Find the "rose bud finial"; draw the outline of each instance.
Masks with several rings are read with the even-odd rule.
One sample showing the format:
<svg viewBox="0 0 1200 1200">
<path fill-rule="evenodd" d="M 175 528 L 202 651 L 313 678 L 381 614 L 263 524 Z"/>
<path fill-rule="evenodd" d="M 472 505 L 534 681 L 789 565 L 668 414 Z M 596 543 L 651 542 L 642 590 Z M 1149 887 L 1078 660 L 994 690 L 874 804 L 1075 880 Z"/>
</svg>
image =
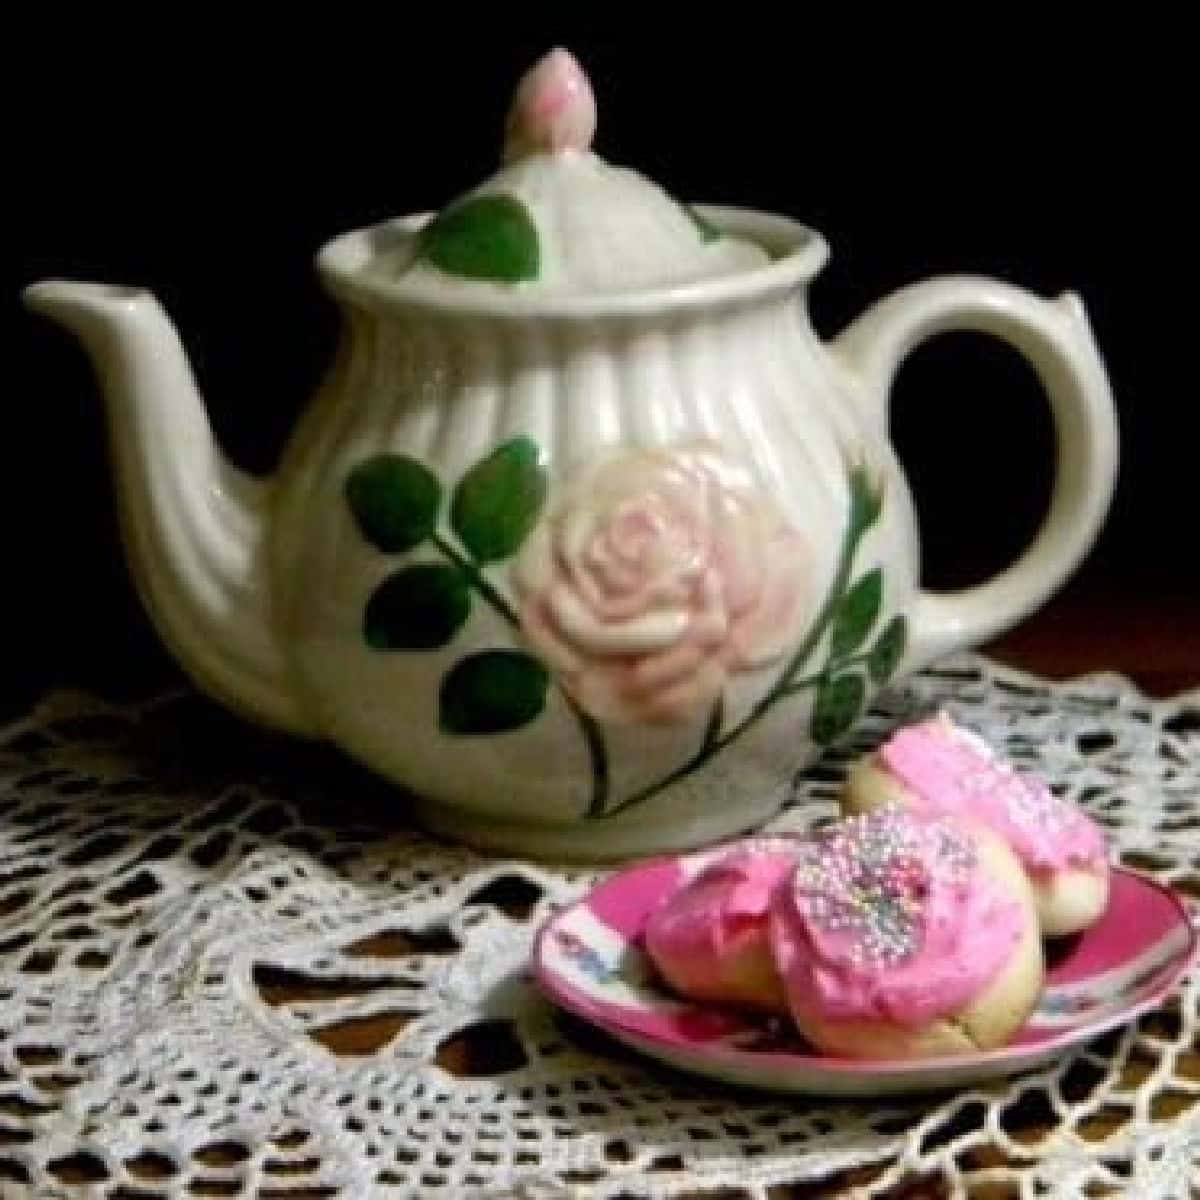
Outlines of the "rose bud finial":
<svg viewBox="0 0 1200 1200">
<path fill-rule="evenodd" d="M 595 132 L 597 116 L 594 96 L 589 80 L 577 61 L 566 49 L 557 48 L 543 57 L 521 78 L 515 91 L 505 126 L 504 161 L 510 161 L 538 152 L 587 151 Z"/>
</svg>

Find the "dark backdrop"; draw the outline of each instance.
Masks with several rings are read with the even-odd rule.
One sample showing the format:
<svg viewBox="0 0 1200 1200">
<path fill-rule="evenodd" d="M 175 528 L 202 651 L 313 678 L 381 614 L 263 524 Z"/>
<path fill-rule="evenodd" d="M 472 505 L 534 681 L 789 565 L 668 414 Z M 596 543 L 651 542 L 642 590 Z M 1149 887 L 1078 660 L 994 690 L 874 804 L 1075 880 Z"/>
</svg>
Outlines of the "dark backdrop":
<svg viewBox="0 0 1200 1200">
<path fill-rule="evenodd" d="M 89 28 L 54 13 L 38 14 L 10 46 L 8 223 L 11 257 L 0 302 L 9 350 L 1 517 L 6 529 L 0 621 L 0 701 L 13 708 L 54 682 L 129 694 L 176 678 L 139 612 L 119 561 L 99 406 L 85 361 L 64 335 L 23 312 L 15 296 L 21 284 L 50 273 L 151 286 L 180 324 L 221 442 L 243 466 L 268 470 L 331 352 L 337 317 L 309 270 L 312 254 L 329 235 L 388 216 L 437 206 L 493 169 L 508 92 L 521 69 L 556 41 L 572 46 L 592 72 L 600 106 L 599 152 L 648 172 L 682 198 L 774 208 L 821 229 L 834 255 L 810 297 L 817 329 L 829 335 L 884 291 L 936 271 L 988 272 L 1051 295 L 1069 286 L 1083 294 L 1112 375 L 1122 423 L 1123 467 L 1119 495 L 1104 536 L 1072 588 L 1122 604 L 1128 592 L 1200 596 L 1194 526 L 1195 429 L 1190 286 L 1195 257 L 1194 191 L 1184 185 L 1194 146 L 1194 103 L 1181 31 L 1135 23 L 1057 32 L 1008 8 L 967 23 L 881 28 L 863 7 L 847 27 L 729 7 L 665 11 L 653 37 L 643 14 L 619 13 L 602 23 L 561 14 L 532 28 L 484 24 L 475 8 L 448 9 L 434 21 L 330 9 L 307 20 L 290 11 L 268 29 L 179 9 L 123 27 L 107 9 Z M 947 587 L 976 579 L 1012 558 L 1036 525 L 1046 502 L 1052 437 L 1035 381 L 1013 353 L 979 338 L 955 335 L 917 353 L 900 376 L 893 426 L 922 511 L 926 582 Z"/>
</svg>

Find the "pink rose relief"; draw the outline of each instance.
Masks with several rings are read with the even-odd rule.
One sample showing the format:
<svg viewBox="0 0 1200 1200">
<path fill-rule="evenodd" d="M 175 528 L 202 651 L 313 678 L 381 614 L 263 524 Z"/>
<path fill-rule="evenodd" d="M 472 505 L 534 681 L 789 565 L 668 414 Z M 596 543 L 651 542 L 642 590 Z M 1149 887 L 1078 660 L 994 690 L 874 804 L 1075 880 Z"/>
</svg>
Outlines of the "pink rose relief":
<svg viewBox="0 0 1200 1200">
<path fill-rule="evenodd" d="M 798 641 L 809 607 L 805 545 L 772 502 L 712 442 L 691 442 L 673 448 L 623 452 L 587 466 L 570 481 L 549 515 L 529 536 L 514 567 L 522 626 L 531 645 L 558 674 L 565 689 L 584 710 L 601 720 L 622 724 L 682 722 L 708 708 L 721 693 L 729 674 L 769 665 Z"/>
</svg>

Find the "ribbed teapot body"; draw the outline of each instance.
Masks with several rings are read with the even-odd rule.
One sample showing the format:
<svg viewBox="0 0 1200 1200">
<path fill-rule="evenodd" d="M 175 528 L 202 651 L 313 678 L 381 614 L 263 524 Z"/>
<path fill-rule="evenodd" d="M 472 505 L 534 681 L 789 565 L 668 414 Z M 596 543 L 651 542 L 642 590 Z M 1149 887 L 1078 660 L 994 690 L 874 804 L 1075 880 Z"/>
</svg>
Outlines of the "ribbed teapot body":
<svg viewBox="0 0 1200 1200">
<path fill-rule="evenodd" d="M 536 852 L 616 854 L 707 840 L 763 819 L 796 769 L 811 759 L 872 675 L 861 658 L 843 673 L 841 710 L 818 681 L 839 603 L 867 574 L 869 628 L 842 634 L 863 654 L 891 628 L 877 661 L 900 659 L 895 620 L 911 597 L 915 567 L 911 505 L 881 432 L 870 428 L 842 375 L 813 333 L 796 294 L 702 309 L 581 319 L 358 310 L 349 318 L 340 357 L 281 464 L 273 533 L 280 621 L 297 689 L 314 726 L 348 753 L 413 791 L 427 821 L 478 841 Z M 848 534 L 877 496 L 880 508 L 848 549 Z"/>
</svg>

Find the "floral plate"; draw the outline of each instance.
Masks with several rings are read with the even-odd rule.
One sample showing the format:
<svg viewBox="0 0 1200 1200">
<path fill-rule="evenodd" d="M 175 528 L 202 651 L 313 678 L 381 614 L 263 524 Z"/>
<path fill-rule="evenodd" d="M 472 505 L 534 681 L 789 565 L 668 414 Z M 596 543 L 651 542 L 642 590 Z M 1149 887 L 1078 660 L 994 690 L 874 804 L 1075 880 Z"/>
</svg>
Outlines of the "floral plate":
<svg viewBox="0 0 1200 1200">
<path fill-rule="evenodd" d="M 1197 937 L 1182 901 L 1170 890 L 1139 874 L 1116 868 L 1112 876 L 1109 907 L 1100 921 L 1085 933 L 1051 948 L 1045 990 L 1029 1021 L 1007 1046 L 987 1052 L 920 1061 L 862 1061 L 816 1055 L 782 1019 L 772 1023 L 689 1004 L 663 991 L 639 943 L 646 918 L 666 894 L 720 853 L 712 851 L 644 862 L 611 876 L 575 904 L 550 919 L 538 934 L 532 962 L 540 985 L 554 1002 L 635 1049 L 678 1068 L 726 1082 L 788 1092 L 864 1096 L 943 1089 L 1005 1076 L 1034 1068 L 1158 1005 L 1174 988 L 1196 955 Z"/>
</svg>

